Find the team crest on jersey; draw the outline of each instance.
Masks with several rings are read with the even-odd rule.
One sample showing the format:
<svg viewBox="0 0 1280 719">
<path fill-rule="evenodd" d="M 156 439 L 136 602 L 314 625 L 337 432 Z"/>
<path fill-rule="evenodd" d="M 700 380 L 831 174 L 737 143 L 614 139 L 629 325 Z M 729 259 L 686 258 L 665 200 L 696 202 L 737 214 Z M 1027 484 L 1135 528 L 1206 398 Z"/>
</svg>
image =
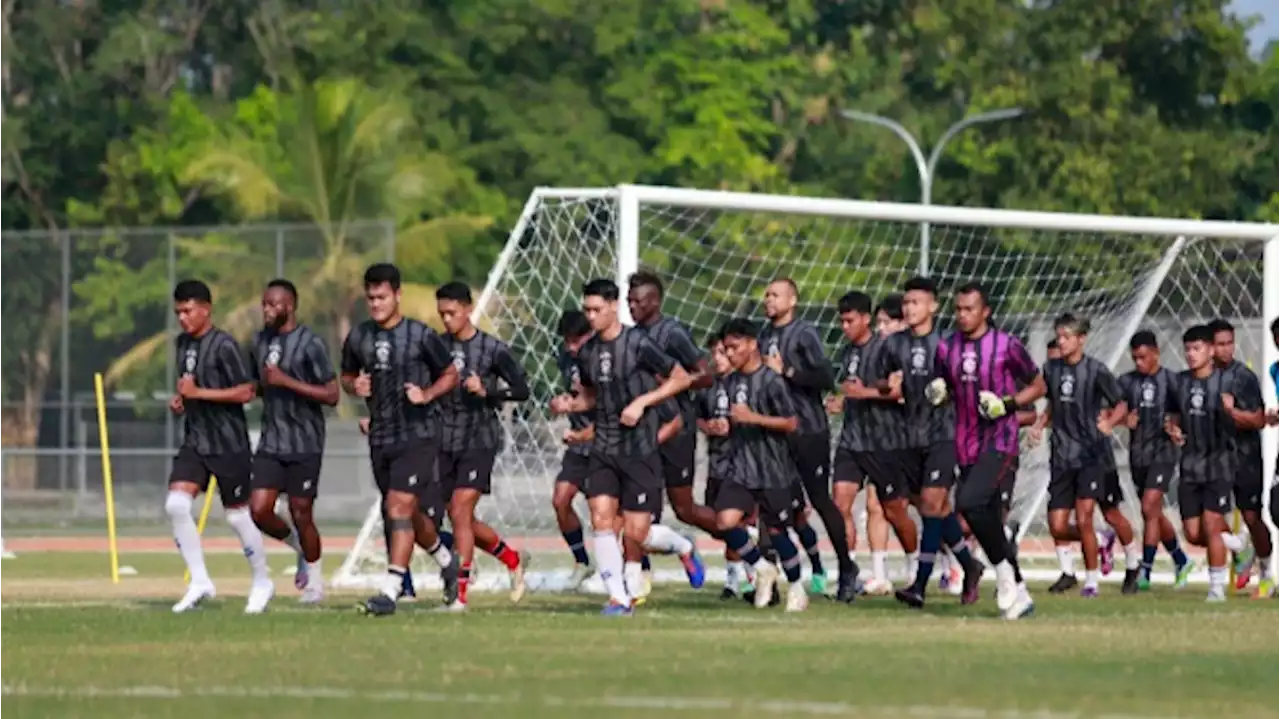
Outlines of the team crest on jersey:
<svg viewBox="0 0 1280 719">
<path fill-rule="evenodd" d="M 579 367 L 575 364 L 569 369 L 570 384 L 574 386 L 581 384 L 581 376 Z"/>
<path fill-rule="evenodd" d="M 860 365 L 861 357 L 859 353 L 856 352 L 851 354 L 847 370 L 848 375 L 851 377 L 857 376 Z"/>
<path fill-rule="evenodd" d="M 1074 396 L 1075 384 L 1076 380 L 1073 374 L 1063 374 L 1060 380 L 1060 393 L 1062 398 L 1066 400 L 1071 400 Z"/>
<path fill-rule="evenodd" d="M 968 382 L 977 382 L 978 355 L 972 351 L 966 351 L 962 354 L 961 363 L 962 380 Z"/>
<path fill-rule="evenodd" d="M 776 356 L 780 353 L 779 348 L 778 337 L 770 337 L 767 343 L 765 355 L 770 356 Z"/>
<path fill-rule="evenodd" d="M 195 371 L 197 363 L 197 349 L 187 349 L 184 354 L 184 371 L 188 374 L 193 374 Z"/>
<path fill-rule="evenodd" d="M 722 389 L 716 392 L 715 410 L 717 414 L 727 416 L 729 405 L 728 393 Z"/>
<path fill-rule="evenodd" d="M 391 342 L 386 339 L 377 339 L 374 344 L 375 364 L 374 370 L 384 371 L 390 368 L 390 360 L 392 352 Z"/>
<path fill-rule="evenodd" d="M 746 404 L 748 397 L 748 390 L 745 383 L 739 383 L 736 388 L 735 393 L 735 404 Z"/>
<path fill-rule="evenodd" d="M 1154 406 L 1156 391 L 1154 384 L 1150 383 L 1145 383 L 1142 385 L 1141 396 L 1141 407 L 1150 407 Z"/>
<path fill-rule="evenodd" d="M 927 353 L 925 347 L 913 347 L 911 350 L 911 367 L 914 372 L 921 372 L 926 369 L 927 359 Z"/>
<path fill-rule="evenodd" d="M 613 362 L 613 358 L 611 353 L 607 350 L 602 352 L 599 357 L 599 364 L 600 382 L 608 382 L 612 380 Z"/>
<path fill-rule="evenodd" d="M 465 370 L 465 351 L 459 347 L 454 347 L 451 352 L 453 366 L 461 373 Z"/>
<path fill-rule="evenodd" d="M 265 362 L 267 366 L 274 366 L 278 365 L 282 354 L 282 350 L 279 343 L 274 341 L 269 344 Z"/>
<path fill-rule="evenodd" d="M 1198 385 L 1191 388 L 1191 394 L 1189 401 L 1191 409 L 1190 413 L 1194 415 L 1204 415 L 1205 396 L 1204 389 Z"/>
</svg>

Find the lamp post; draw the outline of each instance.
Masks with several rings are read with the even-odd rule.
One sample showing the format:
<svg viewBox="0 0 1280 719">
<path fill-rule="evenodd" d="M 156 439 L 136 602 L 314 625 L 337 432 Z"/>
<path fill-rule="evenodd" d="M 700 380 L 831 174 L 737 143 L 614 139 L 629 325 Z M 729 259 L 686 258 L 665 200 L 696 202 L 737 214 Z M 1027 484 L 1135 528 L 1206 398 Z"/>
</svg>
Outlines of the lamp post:
<svg viewBox="0 0 1280 719">
<path fill-rule="evenodd" d="M 933 179 L 937 164 L 946 145 L 960 131 L 975 125 L 1016 118 L 1025 112 L 1020 108 L 1004 108 L 969 116 L 951 125 L 942 135 L 926 159 L 917 139 L 898 122 L 882 116 L 855 110 L 842 110 L 840 114 L 846 119 L 874 124 L 891 130 L 908 145 L 916 165 L 921 187 L 921 204 L 930 206 Z M 922 221 L 920 240 L 920 273 L 927 276 L 929 272 L 930 224 Z"/>
</svg>

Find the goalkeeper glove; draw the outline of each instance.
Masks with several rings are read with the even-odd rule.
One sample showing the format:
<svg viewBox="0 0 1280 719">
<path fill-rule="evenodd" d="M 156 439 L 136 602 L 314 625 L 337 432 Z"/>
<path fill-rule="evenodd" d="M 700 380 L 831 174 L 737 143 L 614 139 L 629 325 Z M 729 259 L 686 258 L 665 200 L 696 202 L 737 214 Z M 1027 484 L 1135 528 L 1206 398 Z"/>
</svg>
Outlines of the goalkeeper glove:
<svg viewBox="0 0 1280 719">
<path fill-rule="evenodd" d="M 1016 403 L 1013 397 L 1002 397 L 990 391 L 980 391 L 978 399 L 978 407 L 980 415 L 986 420 L 997 420 L 1016 411 Z"/>
<path fill-rule="evenodd" d="M 925 387 L 925 397 L 930 404 L 934 406 L 939 406 L 948 400 L 948 390 L 945 380 L 941 378 L 935 378 Z"/>
</svg>

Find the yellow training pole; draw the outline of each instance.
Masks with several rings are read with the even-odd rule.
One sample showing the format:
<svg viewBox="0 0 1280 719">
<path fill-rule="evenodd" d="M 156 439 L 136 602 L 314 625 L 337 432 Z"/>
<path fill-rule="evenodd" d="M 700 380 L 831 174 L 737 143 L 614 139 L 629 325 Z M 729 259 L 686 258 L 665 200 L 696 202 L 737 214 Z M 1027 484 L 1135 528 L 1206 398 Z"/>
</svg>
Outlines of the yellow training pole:
<svg viewBox="0 0 1280 719">
<path fill-rule="evenodd" d="M 206 526 L 209 514 L 211 509 L 213 496 L 217 491 L 217 477 L 211 476 L 205 495 L 205 499 L 198 523 L 198 534 L 202 536 Z M 190 572 L 188 570 L 184 572 L 184 582 L 190 582 Z"/>
<path fill-rule="evenodd" d="M 1228 595 L 1234 594 L 1237 576 L 1234 561 L 1230 561 L 1230 554 L 1229 557 L 1229 570 Z M 1237 508 L 1232 510 L 1231 531 L 1232 534 L 1238 536 L 1240 532 L 1241 516 L 1239 509 Z"/>
<path fill-rule="evenodd" d="M 94 378 L 101 453 L 101 458 L 107 519 L 111 576 L 113 584 L 119 584 L 119 561 L 115 520 L 115 511 L 107 425 L 103 374 L 96 372 Z"/>
</svg>

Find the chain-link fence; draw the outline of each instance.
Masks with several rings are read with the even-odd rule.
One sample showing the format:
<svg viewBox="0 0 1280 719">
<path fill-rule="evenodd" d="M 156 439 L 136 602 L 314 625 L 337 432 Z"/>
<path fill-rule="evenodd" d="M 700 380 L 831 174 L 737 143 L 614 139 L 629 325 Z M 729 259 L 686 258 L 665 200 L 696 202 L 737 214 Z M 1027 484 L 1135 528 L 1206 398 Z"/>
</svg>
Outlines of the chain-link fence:
<svg viewBox="0 0 1280 719">
<path fill-rule="evenodd" d="M 118 508 L 123 518 L 160 519 L 159 498 L 181 433 L 179 421 L 164 409 L 177 377 L 171 339 L 178 332 L 170 301 L 173 284 L 184 278 L 202 278 L 214 290 L 215 322 L 244 342 L 259 328 L 262 286 L 274 277 L 289 277 L 299 288 L 299 317 L 325 339 L 335 354 L 353 320 L 360 316 L 361 276 L 366 264 L 395 258 L 395 232 L 390 222 L 369 221 L 330 227 L 295 225 L 98 229 L 49 232 L 6 232 L 0 250 L 0 345 L 0 412 L 2 435 L 3 508 L 5 524 L 65 522 L 102 516 L 102 467 L 93 378 L 98 371 L 107 377 L 107 420 Z M 373 498 L 363 446 L 352 422 L 334 422 L 325 470 L 326 500 L 320 510 L 333 516 L 359 520 Z M 353 407 L 343 405 L 338 414 L 349 415 Z"/>
</svg>

